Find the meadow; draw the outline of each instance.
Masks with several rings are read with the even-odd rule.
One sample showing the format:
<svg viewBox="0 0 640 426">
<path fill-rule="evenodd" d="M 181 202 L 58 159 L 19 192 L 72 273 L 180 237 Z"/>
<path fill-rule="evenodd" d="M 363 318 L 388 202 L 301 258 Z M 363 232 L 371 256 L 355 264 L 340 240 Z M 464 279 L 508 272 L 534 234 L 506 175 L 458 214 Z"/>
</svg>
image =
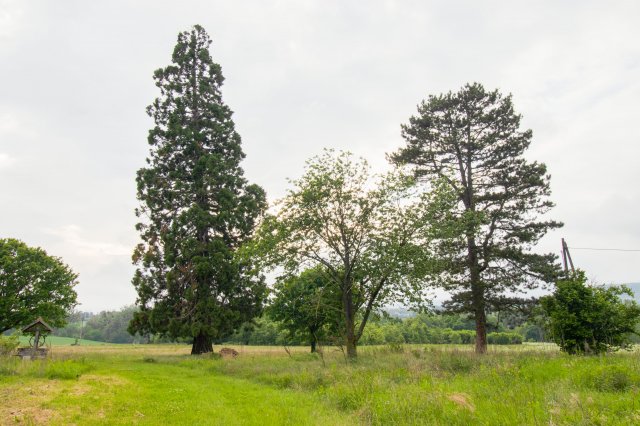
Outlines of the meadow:
<svg viewBox="0 0 640 426">
<path fill-rule="evenodd" d="M 266 424 L 379 425 L 550 425 L 579 425 L 640 424 L 640 353 L 624 352 L 596 357 L 578 357 L 561 354 L 553 345 L 492 346 L 487 356 L 475 356 L 470 346 L 455 345 L 383 346 L 361 347 L 357 362 L 348 363 L 339 348 L 323 348 L 323 356 L 307 353 L 308 348 L 256 347 L 232 347 L 240 353 L 236 359 L 216 356 L 190 356 L 188 345 L 128 345 L 52 346 L 50 359 L 43 361 L 22 361 L 13 357 L 0 359 L 0 424 L 181 424 L 262 425 Z"/>
</svg>

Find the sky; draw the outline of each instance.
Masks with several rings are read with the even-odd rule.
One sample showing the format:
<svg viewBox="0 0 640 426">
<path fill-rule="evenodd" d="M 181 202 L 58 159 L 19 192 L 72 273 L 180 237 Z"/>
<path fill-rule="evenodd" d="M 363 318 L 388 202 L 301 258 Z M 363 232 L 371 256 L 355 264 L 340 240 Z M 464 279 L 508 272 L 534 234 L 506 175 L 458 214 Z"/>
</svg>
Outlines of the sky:
<svg viewBox="0 0 640 426">
<path fill-rule="evenodd" d="M 469 81 L 512 94 L 516 111 L 523 115 L 522 127 L 533 129 L 534 138 L 526 158 L 546 163 L 551 176 L 552 200 L 557 203 L 550 217 L 565 222 L 564 228 L 546 235 L 535 251 L 560 253 L 560 238 L 565 237 L 570 247 L 640 249 L 640 107 L 640 1 L 561 1 L 331 1 L 172 1 L 0 0 L 0 238 L 17 238 L 63 259 L 79 276 L 78 293 L 79 309 L 89 311 L 115 309 L 134 302 L 132 250 L 139 238 L 134 228 L 136 200 L 135 175 L 148 153 L 146 134 L 153 124 L 144 109 L 159 95 L 151 77 L 154 70 L 169 64 L 178 33 L 200 23 L 213 38 L 212 55 L 226 76 L 222 97 L 231 108 L 247 156 L 243 166 L 248 179 L 264 187 L 271 201 L 286 194 L 287 180 L 301 175 L 305 160 L 327 147 L 348 150 L 367 159 L 377 172 L 389 168 L 384 155 L 404 145 L 399 131 L 427 95 L 455 91 Z M 591 251 L 572 249 L 573 262 L 599 283 L 640 282 L 640 252 Z"/>
</svg>

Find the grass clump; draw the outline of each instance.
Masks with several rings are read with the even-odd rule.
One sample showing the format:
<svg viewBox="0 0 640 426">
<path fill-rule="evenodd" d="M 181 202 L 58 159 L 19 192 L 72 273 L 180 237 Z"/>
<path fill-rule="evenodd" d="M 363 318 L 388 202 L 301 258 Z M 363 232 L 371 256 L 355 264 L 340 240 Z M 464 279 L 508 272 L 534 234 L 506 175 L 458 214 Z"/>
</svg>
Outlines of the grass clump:
<svg viewBox="0 0 640 426">
<path fill-rule="evenodd" d="M 629 368 L 625 366 L 615 365 L 604 365 L 585 372 L 581 378 L 584 387 L 601 392 L 624 392 L 640 386 L 640 376 Z"/>
<path fill-rule="evenodd" d="M 85 359 L 76 360 L 68 359 L 70 360 L 54 361 L 47 362 L 45 368 L 44 376 L 50 379 L 71 380 L 78 379 L 81 375 L 90 370 L 91 370 L 92 366 L 83 360 Z"/>
<path fill-rule="evenodd" d="M 478 358 L 475 354 L 468 352 L 462 352 L 452 351 L 446 354 L 441 354 L 432 358 L 434 360 L 433 365 L 434 369 L 451 374 L 468 374 L 478 366 Z"/>
<path fill-rule="evenodd" d="M 4 357 L 0 359 L 0 379 L 9 377 L 26 378 L 45 378 L 53 380 L 57 379 L 62 380 L 70 380 L 77 379 L 83 374 L 92 369 L 93 365 L 89 363 L 83 358 L 77 359 L 55 360 L 48 359 L 42 360 L 24 360 L 14 357 Z"/>
</svg>

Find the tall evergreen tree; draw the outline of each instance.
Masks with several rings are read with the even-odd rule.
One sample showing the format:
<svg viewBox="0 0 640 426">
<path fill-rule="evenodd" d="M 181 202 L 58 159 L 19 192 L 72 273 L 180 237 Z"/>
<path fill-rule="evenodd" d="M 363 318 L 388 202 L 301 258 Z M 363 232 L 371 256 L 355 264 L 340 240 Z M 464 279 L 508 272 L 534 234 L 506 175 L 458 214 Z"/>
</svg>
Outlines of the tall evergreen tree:
<svg viewBox="0 0 640 426">
<path fill-rule="evenodd" d="M 135 213 L 141 220 L 137 225 L 142 241 L 134 251 L 133 260 L 138 267 L 132 282 L 138 293 L 137 303 L 141 309 L 131 322 L 130 331 L 151 332 L 172 337 L 193 337 L 192 354 L 212 352 L 212 343 L 232 333 L 234 329 L 260 312 L 266 291 L 263 277 L 251 274 L 249 266 L 235 255 L 236 249 L 251 236 L 256 222 L 266 208 L 265 193 L 261 187 L 248 184 L 239 165 L 244 156 L 239 135 L 235 130 L 231 110 L 223 102 L 220 89 L 223 82 L 220 66 L 213 62 L 208 49 L 212 41 L 200 25 L 180 34 L 173 53 L 171 65 L 155 71 L 153 76 L 161 95 L 146 110 L 156 123 L 149 133 L 150 154 L 146 166 L 137 173 L 138 198 L 141 204 Z"/>
<path fill-rule="evenodd" d="M 459 92 L 430 97 L 418 107 L 418 115 L 411 117 L 408 125 L 403 126 L 403 136 L 408 144 L 390 157 L 397 164 L 412 166 L 417 177 L 448 187 L 455 195 L 440 220 L 433 228 L 440 233 L 439 255 L 443 268 L 442 285 L 454 293 L 448 308 L 454 311 L 471 313 L 476 319 L 476 353 L 486 352 L 486 314 L 495 304 L 502 303 L 504 295 L 532 288 L 543 282 L 552 282 L 558 273 L 554 254 L 534 254 L 530 250 L 548 230 L 562 226 L 558 221 L 540 220 L 538 216 L 548 212 L 554 205 L 548 198 L 550 194 L 549 178 L 544 164 L 528 161 L 522 156 L 531 143 L 532 130 L 519 130 L 521 116 L 514 112 L 511 96 L 504 97 L 497 91 L 487 92 L 482 85 L 475 83 L 463 87 Z"/>
</svg>

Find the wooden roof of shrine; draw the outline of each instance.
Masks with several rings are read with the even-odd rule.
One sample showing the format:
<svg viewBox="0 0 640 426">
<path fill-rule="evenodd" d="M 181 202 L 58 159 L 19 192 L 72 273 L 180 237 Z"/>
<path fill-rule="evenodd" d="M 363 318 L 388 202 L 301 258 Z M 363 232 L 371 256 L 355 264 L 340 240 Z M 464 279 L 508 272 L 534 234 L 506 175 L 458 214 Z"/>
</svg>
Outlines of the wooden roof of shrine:
<svg viewBox="0 0 640 426">
<path fill-rule="evenodd" d="M 51 332 L 54 330 L 41 318 L 43 317 L 38 317 L 35 321 L 23 328 L 22 331 L 24 333 L 33 333 L 37 331 L 44 332 Z"/>
</svg>

